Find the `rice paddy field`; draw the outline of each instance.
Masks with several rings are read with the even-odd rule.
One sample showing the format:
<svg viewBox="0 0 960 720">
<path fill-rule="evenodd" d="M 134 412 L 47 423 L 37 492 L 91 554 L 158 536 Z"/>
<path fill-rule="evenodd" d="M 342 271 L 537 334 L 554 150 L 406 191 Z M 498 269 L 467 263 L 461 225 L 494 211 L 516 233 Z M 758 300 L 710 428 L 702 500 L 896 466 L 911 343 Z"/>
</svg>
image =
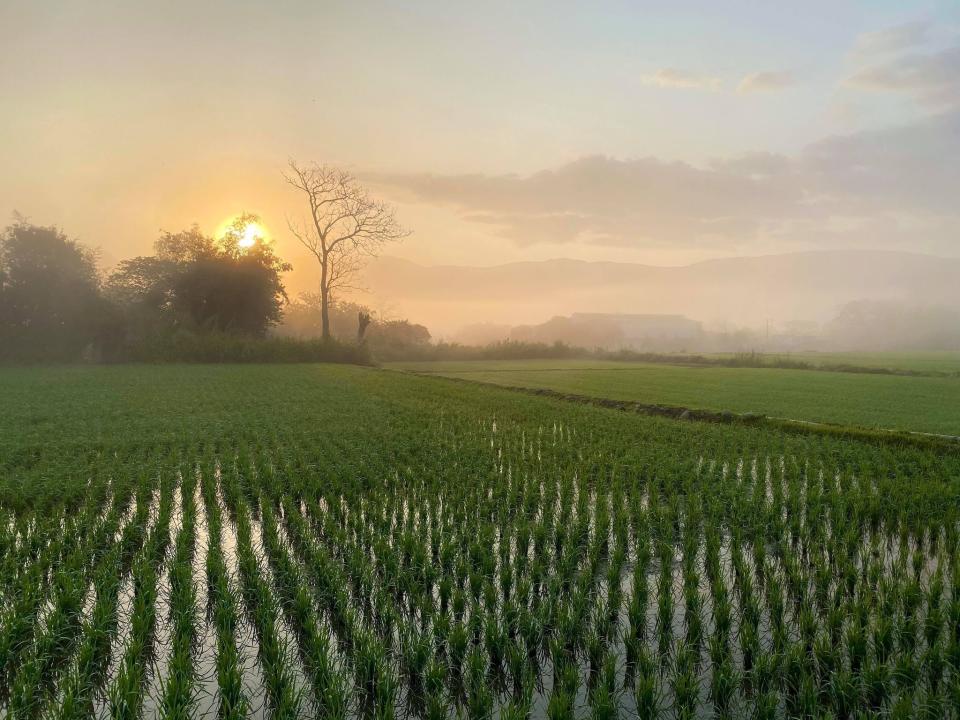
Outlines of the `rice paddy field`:
<svg viewBox="0 0 960 720">
<path fill-rule="evenodd" d="M 13 718 L 766 718 L 957 718 L 960 705 L 960 455 L 954 449 L 642 416 L 439 378 L 344 366 L 144 366 L 0 369 L 0 714 Z"/>
<path fill-rule="evenodd" d="M 524 360 L 516 361 L 454 361 L 394 363 L 391 368 L 508 386 L 544 389 L 601 398 L 741 413 L 760 413 L 775 417 L 862 427 L 956 435 L 960 435 L 960 377 L 911 376 L 770 368 L 744 368 L 582 360 Z"/>
</svg>

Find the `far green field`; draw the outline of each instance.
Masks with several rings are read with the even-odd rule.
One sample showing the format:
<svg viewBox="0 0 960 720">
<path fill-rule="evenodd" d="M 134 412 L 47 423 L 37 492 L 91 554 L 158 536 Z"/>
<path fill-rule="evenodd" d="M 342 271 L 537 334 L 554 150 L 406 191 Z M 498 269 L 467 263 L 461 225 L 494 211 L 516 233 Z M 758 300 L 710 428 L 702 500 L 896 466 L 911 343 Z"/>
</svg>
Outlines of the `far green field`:
<svg viewBox="0 0 960 720">
<path fill-rule="evenodd" d="M 844 365 L 857 367 L 932 373 L 960 373 L 960 351 L 868 352 L 811 352 L 775 353 L 763 354 L 764 359 L 773 362 L 784 360 L 808 363 L 813 366 L 835 366 Z M 733 357 L 730 353 L 714 355 L 720 357 Z"/>
<path fill-rule="evenodd" d="M 468 361 L 396 363 L 389 367 L 503 385 L 536 388 L 596 397 L 713 410 L 762 413 L 769 416 L 857 426 L 960 435 L 960 378 L 916 377 L 765 368 L 706 367 L 600 361 L 536 360 L 532 361 Z"/>
</svg>

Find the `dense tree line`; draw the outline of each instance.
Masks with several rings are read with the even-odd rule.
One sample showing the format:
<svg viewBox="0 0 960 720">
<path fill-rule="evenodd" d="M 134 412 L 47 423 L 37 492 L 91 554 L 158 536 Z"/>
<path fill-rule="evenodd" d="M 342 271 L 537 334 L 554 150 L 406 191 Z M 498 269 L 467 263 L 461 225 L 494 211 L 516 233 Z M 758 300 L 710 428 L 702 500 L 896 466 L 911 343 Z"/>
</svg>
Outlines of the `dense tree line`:
<svg viewBox="0 0 960 720">
<path fill-rule="evenodd" d="M 0 359 L 10 362 L 148 359 L 176 359 L 168 349 L 189 347 L 197 354 L 199 345 L 217 343 L 235 348 L 235 338 L 267 340 L 268 330 L 279 321 L 287 298 L 281 275 L 291 269 L 264 241 L 242 247 L 243 231 L 256 217 L 240 216 L 219 240 L 206 236 L 195 226 L 179 233 L 165 233 L 154 243 L 153 254 L 123 261 L 108 275 L 99 274 L 94 253 L 55 227 L 38 226 L 18 217 L 0 236 Z"/>
<path fill-rule="evenodd" d="M 220 238 L 211 238 L 195 226 L 177 233 L 163 232 L 153 245 L 153 253 L 121 261 L 110 273 L 99 273 L 96 254 L 56 228 L 34 225 L 19 217 L 0 235 L 0 362 L 145 361 L 330 361 L 368 362 L 372 355 L 384 358 L 406 356 L 430 344 L 430 333 L 424 326 L 379 316 L 360 304 L 332 300 L 327 307 L 328 337 L 324 338 L 323 303 L 319 294 L 304 294 L 291 302 L 284 287 L 283 275 L 292 269 L 262 238 L 251 243 L 245 234 L 259 219 L 251 214 L 238 217 Z"/>
</svg>

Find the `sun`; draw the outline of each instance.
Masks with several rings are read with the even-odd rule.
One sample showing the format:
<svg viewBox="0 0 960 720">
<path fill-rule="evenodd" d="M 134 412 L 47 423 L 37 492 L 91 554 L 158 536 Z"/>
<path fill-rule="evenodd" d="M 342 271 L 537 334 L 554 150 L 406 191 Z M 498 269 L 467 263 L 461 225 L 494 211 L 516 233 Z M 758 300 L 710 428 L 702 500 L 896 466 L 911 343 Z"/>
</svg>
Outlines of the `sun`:
<svg viewBox="0 0 960 720">
<path fill-rule="evenodd" d="M 249 248 L 254 246 L 258 241 L 263 240 L 266 236 L 266 231 L 258 222 L 249 222 L 243 228 L 237 245 L 242 248 Z"/>
<path fill-rule="evenodd" d="M 215 237 L 235 243 L 237 248 L 244 250 L 248 250 L 259 244 L 267 244 L 270 240 L 269 232 L 256 215 L 244 213 L 224 220 L 217 229 Z"/>
</svg>

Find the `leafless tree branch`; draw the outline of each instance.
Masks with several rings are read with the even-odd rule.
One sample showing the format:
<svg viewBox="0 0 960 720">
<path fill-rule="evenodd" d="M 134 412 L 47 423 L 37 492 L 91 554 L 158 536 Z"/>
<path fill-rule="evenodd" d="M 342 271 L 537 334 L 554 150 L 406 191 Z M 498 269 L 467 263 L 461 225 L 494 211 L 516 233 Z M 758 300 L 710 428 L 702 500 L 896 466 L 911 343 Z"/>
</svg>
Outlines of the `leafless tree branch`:
<svg viewBox="0 0 960 720">
<path fill-rule="evenodd" d="M 291 159 L 283 176 L 288 184 L 304 197 L 309 211 L 308 222 L 298 223 L 288 218 L 287 223 L 291 234 L 316 257 L 321 269 L 320 288 L 323 337 L 329 338 L 328 308 L 334 290 L 350 287 L 349 282 L 361 268 L 365 258 L 375 256 L 385 243 L 399 241 L 410 234 L 398 222 L 392 207 L 371 197 L 352 174 L 341 169 L 316 163 L 301 165 Z"/>
</svg>

